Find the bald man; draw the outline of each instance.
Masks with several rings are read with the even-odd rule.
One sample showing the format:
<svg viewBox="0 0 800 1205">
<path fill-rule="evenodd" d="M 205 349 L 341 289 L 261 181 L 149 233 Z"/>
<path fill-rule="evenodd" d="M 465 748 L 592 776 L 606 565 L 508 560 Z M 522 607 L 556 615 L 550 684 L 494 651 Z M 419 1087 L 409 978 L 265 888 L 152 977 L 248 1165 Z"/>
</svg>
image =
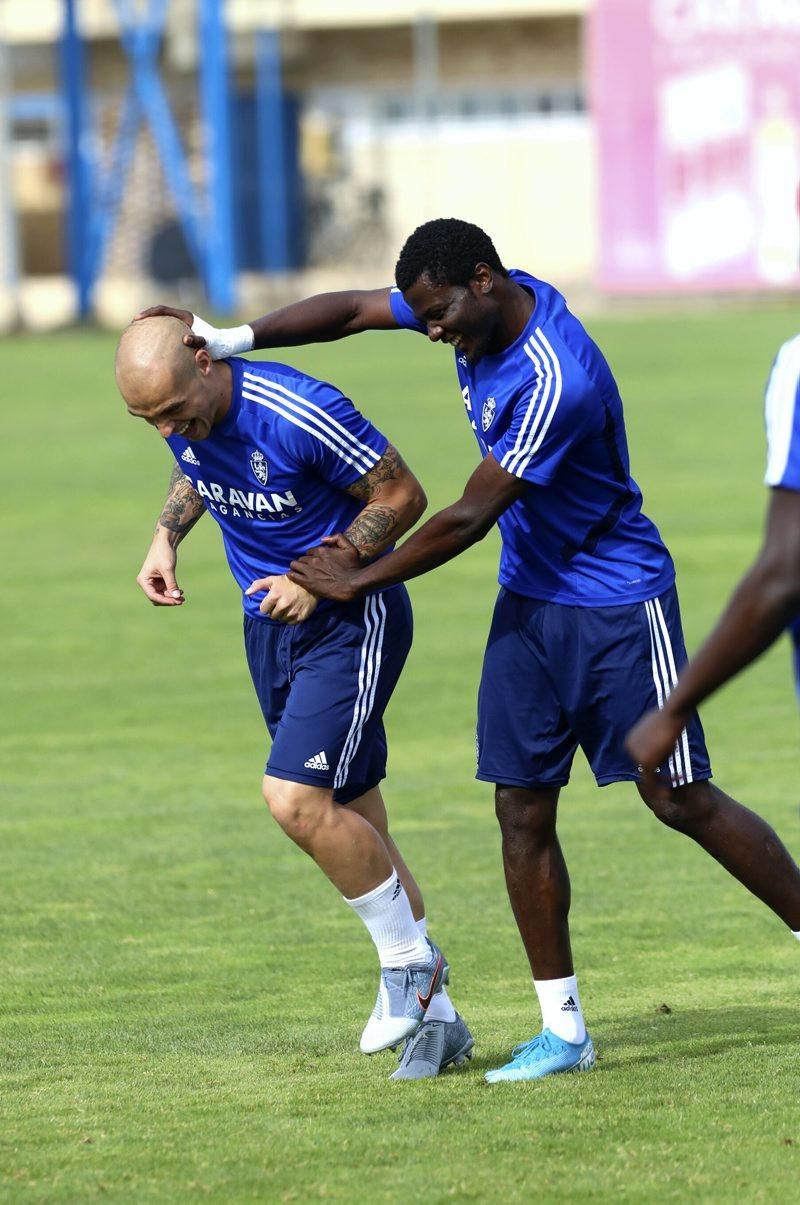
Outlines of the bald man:
<svg viewBox="0 0 800 1205">
<path fill-rule="evenodd" d="M 427 503 L 423 490 L 394 447 L 336 388 L 280 363 L 254 363 L 238 358 L 213 361 L 207 351 L 184 346 L 185 325 L 177 319 L 158 317 L 135 323 L 123 333 L 116 355 L 116 381 L 130 413 L 154 427 L 169 446 L 177 462 L 154 537 L 137 581 L 153 605 L 180 607 L 185 597 L 176 580 L 177 547 L 206 510 L 219 523 L 229 567 L 242 592 L 246 657 L 272 743 L 263 780 L 263 794 L 271 813 L 284 832 L 316 862 L 368 928 L 378 953 L 382 973 L 375 1007 L 361 1036 L 360 1049 L 367 1054 L 406 1043 L 395 1079 L 424 1078 L 467 1059 L 473 1039 L 443 989 L 449 970 L 440 950 L 428 939 L 421 892 L 391 836 L 379 784 L 385 776 L 387 749 L 382 716 L 411 646 L 411 606 L 403 585 L 379 591 L 352 605 L 320 601 L 284 576 L 291 561 L 326 537 L 343 530 L 364 562 L 382 554 L 417 521 Z"/>
</svg>

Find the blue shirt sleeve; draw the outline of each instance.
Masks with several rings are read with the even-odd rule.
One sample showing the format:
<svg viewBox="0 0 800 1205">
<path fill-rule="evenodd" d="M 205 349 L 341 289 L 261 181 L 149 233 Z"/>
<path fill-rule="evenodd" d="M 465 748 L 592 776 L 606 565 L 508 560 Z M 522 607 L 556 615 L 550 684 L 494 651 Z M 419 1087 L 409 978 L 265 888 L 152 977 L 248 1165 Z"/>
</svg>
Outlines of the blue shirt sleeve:
<svg viewBox="0 0 800 1205">
<path fill-rule="evenodd" d="M 302 395 L 296 393 L 282 405 L 281 441 L 286 451 L 297 464 L 312 468 L 323 480 L 345 490 L 374 468 L 389 446 L 389 441 L 353 404 L 351 400 L 330 384 L 309 378 L 305 384 Z"/>
<path fill-rule="evenodd" d="M 427 334 L 427 328 L 425 324 L 418 321 L 411 308 L 404 299 L 402 293 L 398 288 L 393 287 L 390 293 L 390 305 L 396 321 L 401 328 L 408 329 Z"/>
<path fill-rule="evenodd" d="M 555 476 L 561 463 L 570 451 L 584 436 L 594 420 L 596 392 L 591 380 L 576 367 L 566 380 L 557 356 L 541 359 L 518 394 L 509 426 L 492 448 L 492 454 L 501 466 L 513 475 L 536 484 L 548 484 Z"/>
<path fill-rule="evenodd" d="M 765 481 L 768 486 L 800 490 L 800 335 L 782 345 L 772 367 L 765 398 L 765 414 L 768 454 Z"/>
</svg>

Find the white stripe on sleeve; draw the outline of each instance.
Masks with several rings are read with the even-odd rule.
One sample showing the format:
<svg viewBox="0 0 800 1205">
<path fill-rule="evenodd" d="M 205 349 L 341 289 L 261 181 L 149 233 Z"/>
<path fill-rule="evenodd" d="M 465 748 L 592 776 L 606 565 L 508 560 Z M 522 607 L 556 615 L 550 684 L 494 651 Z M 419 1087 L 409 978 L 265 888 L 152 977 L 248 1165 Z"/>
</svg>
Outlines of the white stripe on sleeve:
<svg viewBox="0 0 800 1205">
<path fill-rule="evenodd" d="M 268 408 L 320 440 L 346 462 L 354 466 L 363 474 L 369 472 L 380 459 L 380 454 L 359 440 L 340 423 L 320 407 L 302 398 L 281 386 L 245 372 L 242 391 L 244 397 Z"/>
<path fill-rule="evenodd" d="M 765 414 L 768 449 L 768 460 L 764 483 L 771 486 L 779 485 L 784 475 L 790 455 L 800 368 L 800 335 L 786 343 L 780 348 L 769 379 L 765 397 Z"/>
<path fill-rule="evenodd" d="M 525 351 L 536 367 L 540 375 L 514 446 L 502 459 L 501 465 L 514 475 L 522 477 L 542 443 L 552 422 L 561 397 L 562 387 L 562 375 L 559 360 L 541 328 L 537 327 L 535 333 L 525 346 Z"/>
</svg>

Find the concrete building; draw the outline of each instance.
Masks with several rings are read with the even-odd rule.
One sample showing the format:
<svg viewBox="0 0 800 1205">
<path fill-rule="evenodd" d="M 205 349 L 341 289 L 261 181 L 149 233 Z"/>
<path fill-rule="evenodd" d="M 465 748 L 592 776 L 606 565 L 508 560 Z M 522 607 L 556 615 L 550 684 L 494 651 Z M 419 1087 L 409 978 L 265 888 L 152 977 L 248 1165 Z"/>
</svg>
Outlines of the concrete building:
<svg viewBox="0 0 800 1205">
<path fill-rule="evenodd" d="M 404 235 L 430 216 L 455 215 L 479 222 L 494 234 L 501 256 L 565 283 L 590 278 L 596 258 L 594 133 L 585 103 L 584 28 L 588 0 L 327 0 L 229 0 L 223 5 L 233 94 L 233 197 L 240 304 L 255 300 L 271 262 L 261 247 L 267 171 L 254 171 L 259 35 L 276 30 L 291 161 L 299 186 L 283 213 L 291 244 L 278 279 L 282 291 L 304 292 L 315 280 L 387 281 Z M 25 296 L 48 288 L 66 313 L 72 308 L 62 236 L 65 209 L 64 146 L 57 49 L 63 21 L 62 0 L 5 0 L 0 9 L 0 42 L 5 50 L 6 167 L 12 184 L 3 222 L 4 276 L 8 282 L 12 244 Z M 151 136 L 143 126 L 136 143 L 117 223 L 105 253 L 97 300 L 101 309 L 129 313 L 131 300 L 154 296 L 153 273 L 166 264 L 159 295 L 197 296 L 190 264 L 182 280 L 180 264 L 185 260 L 173 199 Z M 112 0 L 74 0 L 90 79 L 93 150 L 98 163 L 108 156 L 129 71 Z M 204 51 L 197 32 L 197 0 L 170 0 L 158 62 L 194 182 L 202 183 L 205 162 L 196 93 L 197 70 Z"/>
</svg>

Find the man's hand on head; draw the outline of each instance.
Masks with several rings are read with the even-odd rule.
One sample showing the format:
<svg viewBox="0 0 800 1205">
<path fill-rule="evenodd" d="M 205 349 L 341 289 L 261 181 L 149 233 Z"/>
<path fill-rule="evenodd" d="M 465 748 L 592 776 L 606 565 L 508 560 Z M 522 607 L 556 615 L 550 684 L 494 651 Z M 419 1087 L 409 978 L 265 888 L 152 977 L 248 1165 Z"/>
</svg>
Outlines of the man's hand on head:
<svg viewBox="0 0 800 1205">
<path fill-rule="evenodd" d="M 343 534 L 336 534 L 324 538 L 321 545 L 309 551 L 301 558 L 292 562 L 288 576 L 290 580 L 310 591 L 315 595 L 345 602 L 357 597 L 358 591 L 355 579 L 362 566 L 358 550 Z"/>
<path fill-rule="evenodd" d="M 252 350 L 254 346 L 254 333 L 252 327 L 247 324 L 229 328 L 216 328 L 188 310 L 162 305 L 158 305 L 141 311 L 134 318 L 134 322 L 156 317 L 173 317 L 184 323 L 189 328 L 183 338 L 183 343 L 195 351 L 205 347 L 213 360 L 225 359 Z"/>
<path fill-rule="evenodd" d="M 194 316 L 190 311 L 165 305 L 158 305 L 148 308 L 136 314 L 133 320 L 135 322 L 154 317 L 174 317 L 185 324 L 189 328 L 183 338 L 184 344 L 193 349 L 197 350 L 206 346 L 206 340 L 203 335 L 194 333 L 192 327 Z"/>
</svg>

